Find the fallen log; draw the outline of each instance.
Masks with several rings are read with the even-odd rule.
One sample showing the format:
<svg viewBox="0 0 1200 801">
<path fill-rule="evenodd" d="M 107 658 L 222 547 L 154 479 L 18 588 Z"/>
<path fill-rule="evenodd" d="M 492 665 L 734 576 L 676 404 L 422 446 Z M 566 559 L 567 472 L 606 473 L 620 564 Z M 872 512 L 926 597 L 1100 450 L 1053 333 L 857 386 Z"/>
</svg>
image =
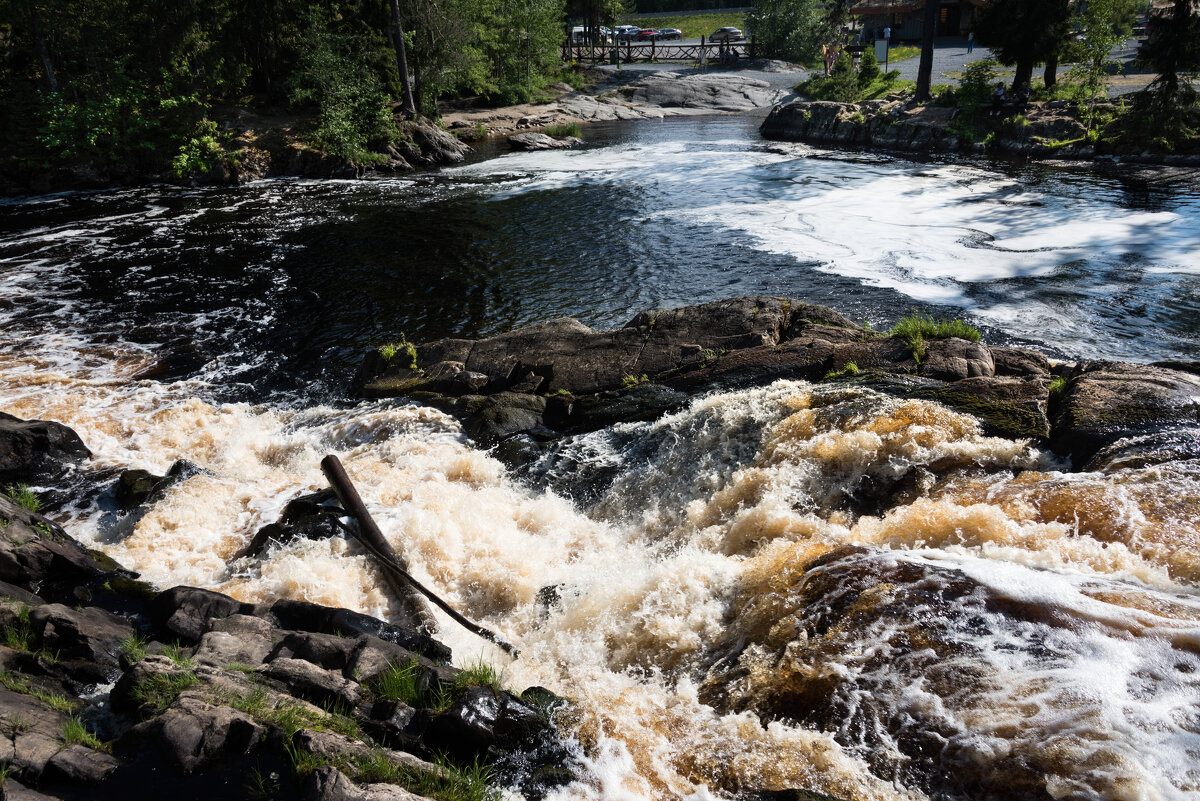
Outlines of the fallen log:
<svg viewBox="0 0 1200 801">
<path fill-rule="evenodd" d="M 385 577 L 400 596 L 407 610 L 419 619 L 429 635 L 437 632 L 436 622 L 425 600 L 431 601 L 462 626 L 473 633 L 494 643 L 515 658 L 520 655 L 518 649 L 503 636 L 470 621 L 409 574 L 407 561 L 390 546 L 373 520 L 337 457 L 331 454 L 322 459 L 321 467 L 347 513 L 356 519 L 359 525 L 357 530 L 343 525 L 344 529 L 357 539 L 384 569 Z"/>
</svg>

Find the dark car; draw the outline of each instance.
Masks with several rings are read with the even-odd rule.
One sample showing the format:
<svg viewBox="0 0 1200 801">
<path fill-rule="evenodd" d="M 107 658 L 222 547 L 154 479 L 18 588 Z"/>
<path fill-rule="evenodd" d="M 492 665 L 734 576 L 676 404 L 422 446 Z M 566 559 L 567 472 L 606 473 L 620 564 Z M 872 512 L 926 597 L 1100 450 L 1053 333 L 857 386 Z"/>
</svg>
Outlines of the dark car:
<svg viewBox="0 0 1200 801">
<path fill-rule="evenodd" d="M 674 28 L 664 28 L 658 30 L 658 39 L 663 40 L 673 39 L 682 40 L 682 31 Z"/>
<path fill-rule="evenodd" d="M 708 37 L 709 41 L 722 41 L 726 42 L 733 41 L 739 41 L 744 39 L 744 34 L 740 29 L 731 26 L 729 27 L 723 27 L 714 32 Z"/>
<path fill-rule="evenodd" d="M 642 29 L 634 36 L 635 40 L 649 40 L 658 38 L 659 34 L 659 31 L 655 29 Z"/>
</svg>

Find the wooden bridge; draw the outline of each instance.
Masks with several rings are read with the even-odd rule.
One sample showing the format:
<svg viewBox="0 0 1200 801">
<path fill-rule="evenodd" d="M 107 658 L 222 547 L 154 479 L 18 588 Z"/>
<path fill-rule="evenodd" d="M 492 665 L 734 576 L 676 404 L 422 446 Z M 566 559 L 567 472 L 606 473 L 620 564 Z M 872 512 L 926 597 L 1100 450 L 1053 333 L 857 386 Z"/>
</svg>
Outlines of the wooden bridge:
<svg viewBox="0 0 1200 801">
<path fill-rule="evenodd" d="M 655 41 L 639 42 L 628 41 L 611 44 L 572 43 L 563 45 L 562 52 L 564 61 L 618 63 L 622 63 L 653 62 L 722 63 L 722 58 L 735 61 L 755 57 L 755 47 L 753 37 L 748 40 L 732 42 L 711 42 L 669 44 L 659 43 Z"/>
</svg>

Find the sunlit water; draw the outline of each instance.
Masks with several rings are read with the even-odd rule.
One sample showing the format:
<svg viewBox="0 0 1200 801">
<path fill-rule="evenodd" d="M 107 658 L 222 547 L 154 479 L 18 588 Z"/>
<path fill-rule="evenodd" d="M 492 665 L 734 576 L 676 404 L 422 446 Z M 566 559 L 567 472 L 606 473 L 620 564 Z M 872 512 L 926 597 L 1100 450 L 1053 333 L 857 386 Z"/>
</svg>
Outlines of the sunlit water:
<svg viewBox="0 0 1200 801">
<path fill-rule="evenodd" d="M 597 129 L 588 150 L 495 157 L 433 175 L 357 183 L 268 182 L 235 190 L 146 189 L 9 202 L 0 223 L 0 410 L 71 424 L 97 455 L 83 467 L 82 486 L 135 466 L 161 472 L 183 457 L 207 470 L 177 486 L 124 536 L 104 498 L 66 502 L 56 512 L 74 533 L 160 585 L 208 586 L 244 599 L 301 598 L 387 616 L 393 600 L 366 556 L 345 540 L 292 542 L 251 560 L 232 556 L 294 496 L 325 486 L 318 460 L 338 453 L 387 536 L 409 557 L 414 573 L 467 614 L 519 643 L 517 662 L 442 620 L 442 634 L 461 665 L 481 656 L 502 666 L 513 687 L 541 684 L 576 700 L 562 725 L 585 746 L 580 781 L 560 791 L 561 799 L 705 798 L 800 786 L 847 798 L 1196 798 L 1200 791 L 1199 465 L 1190 462 L 1080 475 L 1025 443 L 983 437 L 973 420 L 930 403 L 795 382 L 705 398 L 655 423 L 622 425 L 561 442 L 518 480 L 439 411 L 397 403 L 345 401 L 343 388 L 365 348 L 396 337 L 476 336 L 567 313 L 595 325 L 620 325 L 640 310 L 757 292 L 808 298 L 883 326 L 913 305 L 997 327 L 988 336 L 1038 344 L 1052 353 L 1133 358 L 1194 358 L 1200 202 L 1187 192 L 1079 175 L 826 155 L 760 142 L 747 121 L 724 118 Z"/>
</svg>

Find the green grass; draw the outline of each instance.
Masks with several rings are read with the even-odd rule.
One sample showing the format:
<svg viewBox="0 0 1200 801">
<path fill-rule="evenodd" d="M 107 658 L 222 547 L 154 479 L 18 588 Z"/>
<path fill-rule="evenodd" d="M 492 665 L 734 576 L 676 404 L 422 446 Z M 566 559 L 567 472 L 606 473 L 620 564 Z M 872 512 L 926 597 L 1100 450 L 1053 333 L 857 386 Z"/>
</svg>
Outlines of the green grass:
<svg viewBox="0 0 1200 801">
<path fill-rule="evenodd" d="M 24 717 L 19 714 L 14 714 L 8 717 L 8 725 L 7 732 L 11 738 L 23 732 L 27 731 L 32 727 L 33 722 Z"/>
<path fill-rule="evenodd" d="M 795 85 L 794 89 L 799 94 L 812 100 L 836 100 L 840 102 L 861 102 L 867 100 L 878 99 L 897 91 L 908 91 L 915 88 L 915 82 L 901 79 L 894 75 L 890 78 L 886 77 L 889 73 L 885 73 L 865 86 L 857 86 L 854 101 L 839 100 L 836 94 L 836 85 L 833 79 L 817 74 Z"/>
<path fill-rule="evenodd" d="M 362 733 L 357 723 L 339 709 L 328 706 L 324 712 L 317 712 L 294 701 L 284 700 L 273 703 L 265 688 L 255 688 L 249 692 L 235 696 L 228 701 L 230 706 L 249 715 L 262 723 L 278 727 L 289 741 L 299 730 L 332 731 L 354 739 L 361 739 Z"/>
<path fill-rule="evenodd" d="M 8 486 L 5 491 L 8 497 L 19 506 L 31 512 L 37 512 L 41 507 L 41 501 L 37 494 L 31 490 L 27 484 L 22 483 Z"/>
<path fill-rule="evenodd" d="M 50 692 L 29 683 L 24 677 L 5 671 L 0 671 L 0 684 L 9 690 L 31 696 L 41 701 L 51 708 L 59 712 L 70 713 L 74 711 L 76 705 L 75 701 L 61 694 Z"/>
<path fill-rule="evenodd" d="M 359 782 L 398 784 L 416 795 L 441 801 L 498 801 L 501 797 L 500 791 L 491 786 L 494 779 L 492 769 L 477 762 L 468 767 L 463 768 L 453 764 L 444 757 L 435 757 L 434 763 L 439 770 L 433 771 L 423 770 L 392 762 L 384 751 L 373 750 L 369 753 L 353 758 L 353 764 Z"/>
<path fill-rule="evenodd" d="M 381 698 L 401 702 L 415 708 L 446 709 L 452 701 L 450 689 L 435 681 L 432 686 L 422 686 L 421 678 L 423 670 L 415 657 L 403 663 L 393 663 L 370 684 L 370 689 Z"/>
<path fill-rule="evenodd" d="M 133 634 L 121 642 L 119 649 L 120 654 L 126 658 L 130 663 L 136 663 L 146 657 L 149 653 L 147 647 L 148 642 L 146 638 Z"/>
<path fill-rule="evenodd" d="M 959 319 L 949 320 L 938 320 L 914 310 L 913 312 L 897 322 L 888 333 L 901 339 L 909 346 L 915 360 L 919 363 L 923 360 L 926 350 L 926 341 L 956 337 L 978 343 L 981 336 L 979 330 Z"/>
<path fill-rule="evenodd" d="M 63 744 L 67 746 L 78 743 L 95 750 L 108 752 L 108 746 L 97 738 L 93 733 L 89 731 L 81 720 L 75 716 L 64 722 L 62 737 Z"/>
<path fill-rule="evenodd" d="M 403 334 L 398 341 L 388 343 L 379 347 L 378 351 L 389 364 L 399 357 L 401 366 L 411 369 L 417 369 L 417 353 L 415 347 Z"/>
<path fill-rule="evenodd" d="M 630 388 L 649 381 L 648 375 L 644 374 L 639 375 L 628 374 L 623 376 L 621 384 L 622 388 Z"/>
<path fill-rule="evenodd" d="M 1057 376 L 1051 380 L 1048 387 L 1049 393 L 1053 396 L 1063 394 L 1067 387 L 1067 379 L 1061 376 Z"/>
<path fill-rule="evenodd" d="M 3 644 L 12 649 L 25 652 L 32 651 L 34 639 L 30 619 L 31 606 L 22 603 L 17 608 L 15 621 L 0 630 L 3 637 Z"/>
<path fill-rule="evenodd" d="M 698 38 L 703 35 L 708 36 L 720 28 L 730 26 L 745 30 L 745 12 L 727 12 L 721 13 L 686 15 L 653 15 L 623 16 L 617 24 L 630 24 L 642 27 L 665 28 L 676 28 L 681 30 L 684 38 Z"/>
<path fill-rule="evenodd" d="M 144 717 L 150 717 L 163 711 L 184 691 L 197 683 L 198 679 L 194 673 L 189 671 L 176 674 L 154 674 L 136 684 L 132 692 L 133 699 L 144 712 Z"/>
<path fill-rule="evenodd" d="M 887 63 L 891 64 L 907 60 L 916 57 L 920 55 L 920 48 L 915 46 L 902 45 L 889 48 Z M 883 65 L 881 62 L 881 69 Z"/>
<path fill-rule="evenodd" d="M 828 380 L 848 375 L 856 375 L 861 371 L 855 362 L 849 362 L 841 370 L 831 370 L 824 376 L 823 380 Z"/>
<path fill-rule="evenodd" d="M 569 122 L 548 126 L 541 131 L 548 136 L 557 138 L 562 137 L 570 137 L 581 138 L 582 134 L 582 130 L 579 122 Z"/>
<path fill-rule="evenodd" d="M 476 687 L 489 687 L 498 692 L 502 692 L 504 689 L 502 672 L 481 658 L 474 663 L 462 669 L 455 679 L 455 688 Z"/>
<path fill-rule="evenodd" d="M 172 644 L 165 646 L 160 653 L 169 658 L 179 666 L 189 670 L 195 666 L 194 662 L 186 652 L 186 647 L 177 642 Z"/>
</svg>

